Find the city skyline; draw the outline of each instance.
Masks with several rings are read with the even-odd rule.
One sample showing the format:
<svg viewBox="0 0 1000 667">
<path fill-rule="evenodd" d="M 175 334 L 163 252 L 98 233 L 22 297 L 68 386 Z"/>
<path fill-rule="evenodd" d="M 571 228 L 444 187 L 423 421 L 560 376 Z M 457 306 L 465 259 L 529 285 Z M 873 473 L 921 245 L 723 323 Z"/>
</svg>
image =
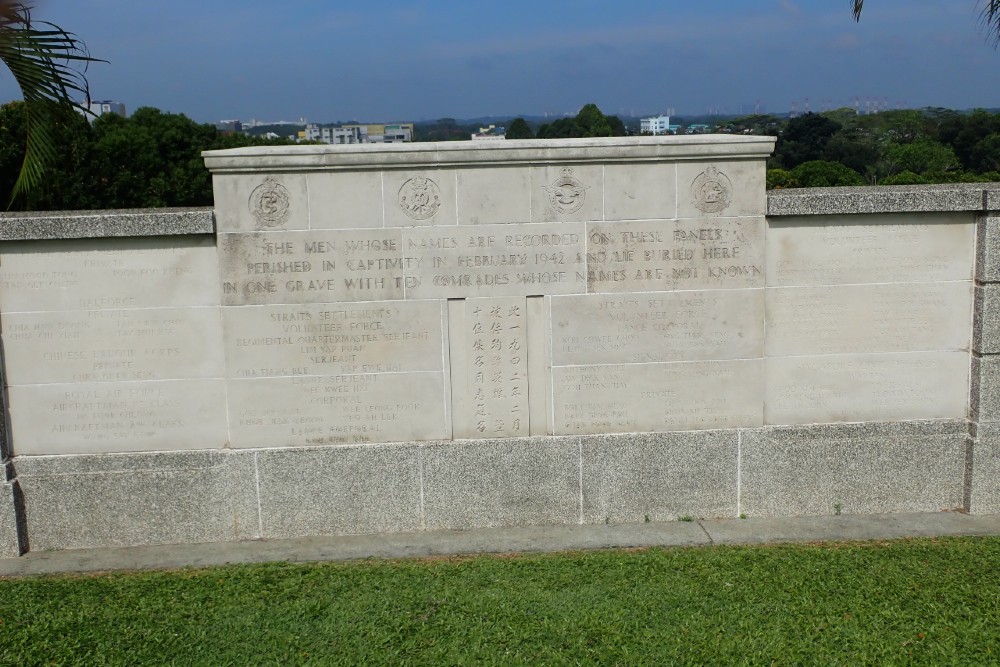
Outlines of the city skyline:
<svg viewBox="0 0 1000 667">
<path fill-rule="evenodd" d="M 185 0 L 157 7 L 117 0 L 96 0 L 83 7 L 65 0 L 40 0 L 34 11 L 35 20 L 50 20 L 85 40 L 92 55 L 111 62 L 92 64 L 88 72 L 93 98 L 123 101 L 130 111 L 148 105 L 208 122 L 229 118 L 331 122 L 350 119 L 390 121 L 572 113 L 590 101 L 609 114 L 651 115 L 673 107 L 679 115 L 754 112 L 786 113 L 792 108 L 818 110 L 874 100 L 888 108 L 942 106 L 956 109 L 1000 106 L 1000 57 L 981 30 L 976 1 L 884 0 L 868 3 L 860 25 L 853 22 L 848 3 L 817 3 L 789 0 L 648 5 L 629 0 L 615 5 L 579 0 L 570 9 L 511 0 L 500 13 L 480 2 L 451 6 L 437 0 L 418 3 L 387 2 L 365 9 L 331 10 L 327 2 L 304 0 L 277 6 L 257 0 L 220 0 L 208 6 Z M 20 97 L 11 75 L 0 75 L 0 100 Z"/>
</svg>

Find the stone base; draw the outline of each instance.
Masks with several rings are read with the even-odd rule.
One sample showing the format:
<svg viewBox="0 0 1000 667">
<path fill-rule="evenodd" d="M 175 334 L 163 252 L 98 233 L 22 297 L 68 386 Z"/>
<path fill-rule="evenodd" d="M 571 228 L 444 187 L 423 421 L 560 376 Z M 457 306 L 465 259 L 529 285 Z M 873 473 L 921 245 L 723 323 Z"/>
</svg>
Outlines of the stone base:
<svg viewBox="0 0 1000 667">
<path fill-rule="evenodd" d="M 979 424 L 974 433 L 971 469 L 969 508 L 970 514 L 993 514 L 1000 513 L 1000 423 Z"/>
<path fill-rule="evenodd" d="M 963 505 L 967 425 L 964 419 L 940 421 L 826 425 L 661 433 L 275 449 L 16 458 L 14 466 L 24 499 L 29 547 L 34 550 L 271 538 L 563 524 L 637 523 L 692 518 L 911 512 L 957 509 Z M 971 496 L 981 511 L 1000 511 L 996 477 L 984 463 Z M 17 532 L 5 529 L 5 515 L 0 508 L 0 548 Z M 0 507 L 13 506 L 11 491 L 5 491 Z"/>
<path fill-rule="evenodd" d="M 15 507 L 15 485 L 11 483 L 0 482 L 0 558 L 16 557 L 21 555 L 17 526 L 17 517 Z"/>
</svg>

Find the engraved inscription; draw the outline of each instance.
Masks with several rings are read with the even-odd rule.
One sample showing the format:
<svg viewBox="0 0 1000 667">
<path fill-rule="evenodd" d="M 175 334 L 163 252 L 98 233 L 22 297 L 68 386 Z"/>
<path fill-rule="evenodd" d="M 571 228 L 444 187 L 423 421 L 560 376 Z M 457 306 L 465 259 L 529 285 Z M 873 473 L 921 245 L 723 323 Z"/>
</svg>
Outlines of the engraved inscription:
<svg viewBox="0 0 1000 667">
<path fill-rule="evenodd" d="M 472 394 L 470 404 L 473 436 L 478 438 L 524 436 L 528 434 L 528 398 L 527 375 L 526 308 L 525 298 L 488 298 L 466 300 L 466 342 L 470 357 L 468 364 L 468 390 Z"/>
<path fill-rule="evenodd" d="M 263 183 L 252 191 L 249 201 L 250 212 L 257 224 L 258 229 L 280 227 L 288 220 L 290 205 L 290 196 L 289 191 L 272 177 L 267 177 Z"/>
<path fill-rule="evenodd" d="M 441 205 L 441 194 L 437 184 L 431 179 L 424 177 L 416 177 L 406 181 L 401 187 L 398 193 L 398 205 L 407 216 L 415 220 L 426 220 L 432 218 L 437 212 Z"/>
<path fill-rule="evenodd" d="M 555 211 L 565 214 L 575 213 L 583 207 L 586 199 L 586 191 L 590 188 L 581 183 L 575 176 L 572 168 L 566 167 L 561 170 L 559 178 L 549 186 L 543 186 L 549 204 Z"/>
<path fill-rule="evenodd" d="M 729 207 L 732 201 L 733 187 L 729 178 L 714 165 L 710 165 L 700 174 L 694 180 L 691 187 L 691 200 L 693 205 L 702 212 L 710 214 L 717 214 L 724 211 Z"/>
</svg>

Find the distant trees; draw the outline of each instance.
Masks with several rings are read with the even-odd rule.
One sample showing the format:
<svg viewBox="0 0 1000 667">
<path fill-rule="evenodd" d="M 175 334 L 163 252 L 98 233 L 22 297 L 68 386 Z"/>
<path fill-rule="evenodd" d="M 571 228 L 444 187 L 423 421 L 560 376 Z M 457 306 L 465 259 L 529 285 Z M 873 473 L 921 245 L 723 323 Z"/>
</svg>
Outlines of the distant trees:
<svg viewBox="0 0 1000 667">
<path fill-rule="evenodd" d="M 576 117 L 572 118 L 561 118 L 551 123 L 543 124 L 538 128 L 537 137 L 546 139 L 596 137 L 625 136 L 626 130 L 622 121 L 616 116 L 605 116 L 595 104 L 591 103 L 581 108 Z"/>
<path fill-rule="evenodd" d="M 506 129 L 506 139 L 531 139 L 535 137 L 528 123 L 521 117 L 514 119 Z"/>
</svg>

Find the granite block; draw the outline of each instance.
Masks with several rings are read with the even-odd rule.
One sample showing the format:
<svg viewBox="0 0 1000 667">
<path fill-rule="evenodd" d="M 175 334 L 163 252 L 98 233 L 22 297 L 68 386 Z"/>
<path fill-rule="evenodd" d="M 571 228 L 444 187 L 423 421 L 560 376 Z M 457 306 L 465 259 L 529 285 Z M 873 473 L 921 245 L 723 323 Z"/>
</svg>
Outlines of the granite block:
<svg viewBox="0 0 1000 667">
<path fill-rule="evenodd" d="M 977 422 L 1000 422 L 1000 356 L 990 355 L 977 355 L 972 355 L 970 393 L 970 418 Z"/>
<path fill-rule="evenodd" d="M 253 455 L 216 451 L 53 457 L 25 457 L 17 459 L 15 465 L 24 500 L 30 550 L 93 548 L 151 544 L 190 543 L 252 539 L 260 536 Z"/>
<path fill-rule="evenodd" d="M 799 188 L 768 191 L 768 216 L 919 212 L 942 211 L 980 211 L 984 209 L 984 201 L 996 201 L 1000 193 L 1000 188 L 996 184 L 977 183 L 971 184 L 908 185 L 898 186 L 864 186 L 825 188 Z"/>
<path fill-rule="evenodd" d="M 139 209 L 0 213 L 0 241 L 87 238 L 139 236 L 157 236 L 203 234 L 214 234 L 215 228 L 213 208 L 162 208 L 158 209 Z"/>
<path fill-rule="evenodd" d="M 518 438 L 499 440 L 460 441 L 429 445 L 424 450 L 423 476 L 426 525 L 427 530 L 559 524 L 574 524 L 580 522 L 580 441 L 576 438 Z"/>
<path fill-rule="evenodd" d="M 952 510 L 963 507 L 967 426 L 964 419 L 920 422 L 875 422 L 854 424 L 767 428 L 742 431 L 741 447 L 741 511 L 751 517 L 802 515 L 867 514 Z"/>
<path fill-rule="evenodd" d="M 975 286 L 975 302 L 973 328 L 973 351 L 978 354 L 995 354 L 1000 353 L 1000 284 L 987 284 Z"/>
<path fill-rule="evenodd" d="M 969 512 L 973 514 L 1000 514 L 1000 424 L 978 424 L 975 437 L 972 442 L 972 453 L 970 469 L 968 476 Z"/>
<path fill-rule="evenodd" d="M 266 538 L 287 538 L 311 535 L 341 535 L 404 532 L 420 529 L 420 450 L 417 444 L 373 445 L 257 451 L 262 534 Z"/>
<path fill-rule="evenodd" d="M 979 283 L 1000 282 L 1000 215 L 982 215 L 977 219 L 977 240 L 976 245 L 977 251 L 976 270 L 975 277 Z"/>
<path fill-rule="evenodd" d="M 738 431 L 713 431 L 615 435 L 583 437 L 582 490 L 584 523 L 633 523 L 676 520 L 680 517 L 713 518 L 738 516 Z"/>
<path fill-rule="evenodd" d="M 996 183 L 988 183 L 990 184 L 985 184 L 983 210 L 992 213 L 1000 212 L 1000 184 Z"/>
<path fill-rule="evenodd" d="M 17 515 L 15 507 L 15 484 L 3 482 L 0 486 L 0 558 L 13 558 L 21 555 L 20 545 L 17 527 Z"/>
</svg>

